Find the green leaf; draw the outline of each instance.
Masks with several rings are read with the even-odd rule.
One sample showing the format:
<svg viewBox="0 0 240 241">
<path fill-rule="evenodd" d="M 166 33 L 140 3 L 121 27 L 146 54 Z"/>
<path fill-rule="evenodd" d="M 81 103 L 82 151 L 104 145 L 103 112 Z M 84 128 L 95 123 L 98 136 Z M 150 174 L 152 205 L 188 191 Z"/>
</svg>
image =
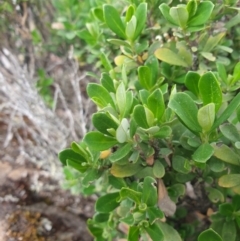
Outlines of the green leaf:
<svg viewBox="0 0 240 241">
<path fill-rule="evenodd" d="M 218 181 L 219 186 L 227 188 L 230 188 L 240 185 L 240 174 L 229 174 L 222 176 Z"/>
<path fill-rule="evenodd" d="M 171 98 L 169 103 L 168 105 L 176 114 L 186 126 L 188 128 L 192 131 L 195 132 L 201 132 L 201 128 L 199 124 L 198 123 L 197 116 L 198 110 L 196 105 L 194 102 L 191 97 L 184 93 L 177 93 Z"/>
<path fill-rule="evenodd" d="M 198 85 L 200 78 L 200 76 L 197 72 L 189 71 L 186 76 L 185 79 L 185 84 L 187 88 L 191 91 L 197 96 L 199 95 L 199 90 Z"/>
<path fill-rule="evenodd" d="M 150 224 L 153 224 L 157 219 L 161 219 L 164 218 L 164 214 L 159 208 L 155 207 L 148 207 L 147 210 L 147 212 L 149 219 Z"/>
<path fill-rule="evenodd" d="M 108 27 L 116 34 L 121 38 L 125 39 L 126 37 L 125 32 L 125 28 L 123 23 L 118 12 L 112 5 L 107 5 L 107 4 L 103 6 L 103 12 L 105 21 Z"/>
<path fill-rule="evenodd" d="M 163 165 L 159 160 L 155 160 L 155 162 L 153 168 L 153 173 L 156 178 L 162 178 L 165 174 L 165 169 Z"/>
<path fill-rule="evenodd" d="M 131 113 L 133 106 L 133 101 L 134 101 L 133 97 L 133 93 L 132 91 L 128 91 L 126 94 L 126 101 L 127 105 L 125 107 L 125 111 L 123 117 L 129 117 L 127 116 Z"/>
<path fill-rule="evenodd" d="M 125 165 L 117 165 L 117 163 L 114 163 L 111 168 L 110 171 L 113 176 L 122 178 L 124 177 L 128 177 L 132 176 L 137 173 L 144 168 L 138 163 L 130 164 L 132 163 Z"/>
<path fill-rule="evenodd" d="M 133 114 L 133 118 L 136 123 L 141 127 L 145 129 L 148 129 L 149 127 L 147 120 L 146 113 L 144 107 L 142 105 L 138 105 L 134 107 Z"/>
<path fill-rule="evenodd" d="M 127 141 L 129 138 L 129 124 L 127 119 L 125 118 L 123 118 L 120 125 L 119 126 L 116 131 L 116 138 L 119 143 L 123 143 Z"/>
<path fill-rule="evenodd" d="M 233 79 L 231 81 L 232 85 L 233 84 L 240 80 L 240 62 L 239 62 L 235 65 L 233 75 Z"/>
<path fill-rule="evenodd" d="M 159 66 L 159 62 L 157 58 L 153 55 L 150 55 L 144 64 L 150 68 L 152 78 L 151 82 L 153 87 L 157 82 L 158 80 Z"/>
<path fill-rule="evenodd" d="M 219 213 L 224 216 L 228 217 L 232 217 L 233 213 L 234 213 L 234 209 L 232 204 L 230 203 L 224 203 L 220 205 L 219 206 Z"/>
<path fill-rule="evenodd" d="M 212 53 L 208 52 L 201 52 L 200 54 L 206 59 L 210 61 L 215 61 L 216 59 L 216 58 Z"/>
<path fill-rule="evenodd" d="M 119 46 L 123 46 L 129 48 L 131 48 L 131 45 L 126 41 L 125 41 L 118 39 L 107 39 L 108 42 L 115 45 Z"/>
<path fill-rule="evenodd" d="M 153 87 L 152 78 L 152 74 L 150 68 L 147 66 L 142 66 L 138 68 L 138 75 L 139 81 L 142 87 L 148 90 L 149 90 Z"/>
<path fill-rule="evenodd" d="M 214 130 L 216 128 L 230 117 L 235 110 L 237 109 L 240 104 L 240 93 L 238 93 L 232 100 L 225 110 L 223 112 L 217 119 L 214 124 L 213 123 L 212 130 Z"/>
<path fill-rule="evenodd" d="M 112 70 L 113 68 L 110 61 L 109 60 L 107 56 L 104 52 L 100 51 L 100 57 L 99 55 L 102 64 L 106 71 L 108 71 L 108 72 Z"/>
<path fill-rule="evenodd" d="M 154 223 L 152 224 L 147 227 L 145 227 L 145 229 L 149 235 L 152 240 L 153 241 L 164 241 L 164 237 L 163 233 L 160 228 L 156 223 Z M 176 241 L 178 240 L 173 240 Z"/>
<path fill-rule="evenodd" d="M 156 184 L 156 180 L 153 178 L 148 176 L 144 178 L 143 186 L 142 197 L 142 202 L 146 204 L 148 207 L 155 206 L 156 206 L 158 198 L 157 195 L 157 189 L 155 185 Z"/>
<path fill-rule="evenodd" d="M 122 159 L 128 155 L 133 148 L 132 145 L 132 143 L 127 143 L 121 147 L 119 147 L 119 149 L 110 156 L 109 159 L 112 163 L 116 162 Z"/>
<path fill-rule="evenodd" d="M 221 237 L 220 237 L 218 233 L 217 233 L 212 229 L 210 227 L 210 229 L 203 231 L 198 237 L 198 241 L 223 241 Z"/>
<path fill-rule="evenodd" d="M 174 20 L 170 14 L 170 8 L 166 3 L 162 3 L 159 7 L 160 10 L 166 20 L 173 25 L 178 26 L 176 22 Z"/>
<path fill-rule="evenodd" d="M 104 134 L 109 135 L 108 129 L 112 129 L 111 128 L 116 130 L 118 128 L 118 124 L 114 121 L 108 113 L 102 112 L 98 112 L 94 114 L 93 114 L 92 118 L 92 122 L 94 126 L 96 129 Z"/>
<path fill-rule="evenodd" d="M 86 134 L 83 140 L 91 150 L 96 151 L 103 151 L 108 149 L 112 147 L 118 143 L 116 139 L 105 135 L 99 132 L 97 132 L 93 131 L 95 132 L 90 132 Z"/>
<path fill-rule="evenodd" d="M 223 241 L 235 241 L 237 236 L 237 232 L 236 228 L 235 221 L 231 220 L 232 221 L 228 221 L 224 223 L 222 233 L 222 237 Z"/>
<path fill-rule="evenodd" d="M 214 149 L 210 144 L 206 143 L 205 143 L 201 145 L 194 153 L 192 157 L 194 161 L 201 163 L 206 163 L 207 159 L 208 161 L 214 153 Z"/>
<path fill-rule="evenodd" d="M 219 190 L 215 188 L 207 187 L 206 190 L 208 193 L 208 198 L 209 198 L 211 202 L 215 203 L 222 202 L 224 201 L 224 197 L 223 193 L 219 191 Z"/>
<path fill-rule="evenodd" d="M 98 84 L 94 83 L 90 83 L 89 85 L 88 83 L 87 90 L 88 95 L 93 101 L 93 102 L 97 104 L 100 108 L 104 108 L 105 107 L 109 104 L 114 108 L 115 108 L 115 105 L 110 94 L 109 93 L 104 87 Z"/>
<path fill-rule="evenodd" d="M 89 186 L 90 183 L 96 180 L 101 176 L 102 172 L 95 168 L 93 168 L 89 170 L 86 174 L 84 178 L 82 179 L 81 184 L 84 186 Z"/>
<path fill-rule="evenodd" d="M 189 16 L 190 17 L 194 16 L 197 10 L 197 1 L 195 0 L 192 0 L 188 1 L 186 8 L 188 12 Z"/>
<path fill-rule="evenodd" d="M 147 105 L 150 110 L 151 110 L 154 115 L 155 119 L 156 117 L 158 121 L 160 121 L 165 111 L 165 105 L 163 95 L 160 89 L 157 89 L 148 97 L 147 101 Z"/>
<path fill-rule="evenodd" d="M 141 202 L 141 194 L 142 196 L 141 192 L 138 192 L 134 190 L 127 187 L 123 187 L 120 192 L 121 201 L 125 199 L 129 199 L 128 198 L 135 202 L 135 203 L 140 204 Z"/>
<path fill-rule="evenodd" d="M 206 132 L 210 131 L 215 119 L 215 104 L 213 103 L 209 103 L 211 104 L 208 104 L 199 109 L 198 112 L 197 119 L 198 117 L 198 122 L 202 128 L 204 132 Z"/>
<path fill-rule="evenodd" d="M 222 102 L 222 92 L 218 82 L 215 76 L 212 72 L 207 72 L 209 73 L 206 73 L 200 78 L 199 83 L 199 91 L 204 105 L 206 105 L 210 103 L 214 103 L 216 112 L 218 111 L 221 106 Z"/>
<path fill-rule="evenodd" d="M 128 235 L 127 240 L 130 241 L 138 241 L 139 239 L 139 233 L 140 235 L 139 227 L 134 226 L 130 226 L 128 233 Z"/>
<path fill-rule="evenodd" d="M 131 20 L 128 22 L 127 21 L 126 28 L 125 32 L 126 30 L 126 35 L 129 40 L 132 40 L 134 38 L 134 34 L 136 29 L 137 24 L 137 20 L 135 16 L 132 16 Z"/>
<path fill-rule="evenodd" d="M 88 169 L 88 166 L 84 165 L 82 165 L 82 163 L 78 161 L 74 160 L 67 159 L 66 164 L 67 162 L 67 166 L 70 166 L 80 172 L 83 173 Z"/>
<path fill-rule="evenodd" d="M 122 187 L 126 187 L 127 185 L 123 178 L 118 178 L 110 175 L 108 178 L 109 178 L 109 182 L 111 186 L 112 185 L 113 187 L 117 189 L 121 189 Z"/>
<path fill-rule="evenodd" d="M 96 213 L 93 218 L 95 222 L 100 223 L 104 223 L 108 221 L 110 214 L 111 213 Z"/>
<path fill-rule="evenodd" d="M 102 85 L 108 92 L 112 92 L 115 93 L 115 89 L 114 84 L 112 78 L 108 75 L 110 74 L 104 73 L 102 73 L 101 78 L 100 80 Z"/>
<path fill-rule="evenodd" d="M 127 10 L 126 12 L 125 21 L 125 22 L 129 22 L 131 19 L 135 11 L 134 6 L 132 5 L 130 5 Z"/>
<path fill-rule="evenodd" d="M 63 165 L 67 165 L 67 161 L 68 159 L 71 160 L 75 161 L 79 163 L 87 162 L 86 161 L 86 160 L 84 156 L 80 155 L 80 154 L 75 152 L 71 149 L 66 149 L 62 151 L 58 154 L 58 157 L 60 161 L 61 161 Z"/>
<path fill-rule="evenodd" d="M 134 40 L 139 37 L 139 36 L 143 29 L 144 29 L 147 17 L 147 3 L 140 3 L 137 8 L 135 14 L 135 15 L 137 19 L 137 25 L 134 36 L 133 40 Z"/>
<path fill-rule="evenodd" d="M 240 164 L 240 160 L 238 155 L 229 147 L 224 144 L 220 145 L 222 146 L 215 145 L 217 144 L 212 144 L 212 145 L 214 149 L 214 156 L 223 161 L 227 163 L 228 163 L 239 166 Z"/>
<path fill-rule="evenodd" d="M 226 124 L 225 124 L 221 126 L 220 125 L 220 129 L 223 135 L 228 139 L 233 142 L 237 142 L 240 141 L 240 135 L 238 131 L 238 130 L 235 125 L 228 123 Z"/>
<path fill-rule="evenodd" d="M 190 27 L 202 25 L 206 23 L 210 17 L 212 13 L 214 6 L 214 4 L 212 2 L 208 1 L 203 1 L 205 2 L 200 2 L 197 8 L 197 10 L 194 16 L 190 18 L 188 22 L 188 26 L 192 26 Z"/>
<path fill-rule="evenodd" d="M 94 14 L 96 18 L 97 18 L 102 22 L 104 22 L 104 18 L 103 11 L 101 8 L 94 8 L 93 11 Z"/>
<path fill-rule="evenodd" d="M 112 211 L 117 207 L 119 206 L 119 202 L 117 202 L 117 201 L 119 197 L 119 192 L 114 192 L 116 193 L 109 193 L 102 196 L 97 199 L 95 206 L 97 212 L 102 213 L 108 213 Z"/>
<path fill-rule="evenodd" d="M 202 51 L 205 52 L 211 52 L 218 44 L 224 36 L 225 34 L 225 32 L 221 32 L 214 36 L 210 36 L 207 40 L 206 44 L 204 46 Z"/>
<path fill-rule="evenodd" d="M 157 224 L 161 231 L 162 231 L 164 238 L 164 240 L 162 241 L 182 241 L 181 237 L 180 236 L 176 230 L 171 226 L 166 223 L 162 222 L 158 222 Z"/>
<path fill-rule="evenodd" d="M 126 92 L 125 87 L 123 82 L 121 82 L 116 91 L 116 101 L 119 109 L 120 115 L 120 117 L 121 115 L 122 117 L 125 112 L 126 106 Z"/>
<path fill-rule="evenodd" d="M 85 144 L 82 142 L 80 144 L 75 142 L 72 142 L 71 145 L 72 150 L 77 153 L 79 154 L 86 159 L 89 157 L 89 153 L 87 152 Z"/>
<path fill-rule="evenodd" d="M 178 54 L 174 52 L 170 49 L 162 47 L 162 48 L 157 49 L 154 54 L 160 60 L 172 65 L 180 66 L 185 67 L 189 67 L 189 64 Z"/>
<path fill-rule="evenodd" d="M 187 163 L 189 163 L 189 161 L 185 158 L 181 156 L 175 155 L 174 155 L 172 159 L 172 165 L 174 170 L 181 173 L 189 173 L 191 169 L 191 167 L 189 168 L 185 168 L 187 167 Z"/>
<path fill-rule="evenodd" d="M 176 6 L 178 7 L 173 7 L 171 8 L 169 13 L 172 18 L 178 25 L 179 26 L 183 29 L 185 29 L 188 19 L 189 15 L 187 9 L 185 7 L 181 6 Z"/>
</svg>

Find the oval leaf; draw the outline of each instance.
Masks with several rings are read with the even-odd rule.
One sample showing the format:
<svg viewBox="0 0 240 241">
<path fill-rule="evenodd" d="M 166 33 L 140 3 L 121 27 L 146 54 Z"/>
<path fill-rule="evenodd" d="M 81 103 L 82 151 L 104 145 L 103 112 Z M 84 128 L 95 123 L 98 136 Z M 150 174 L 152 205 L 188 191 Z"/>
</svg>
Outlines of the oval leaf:
<svg viewBox="0 0 240 241">
<path fill-rule="evenodd" d="M 215 105 L 215 111 L 217 112 L 221 106 L 222 102 L 222 92 L 219 84 L 215 76 L 212 72 L 207 72 L 209 73 L 206 73 L 200 78 L 199 83 L 199 91 L 204 105 L 206 105 L 210 103 L 214 103 Z"/>
<path fill-rule="evenodd" d="M 199 124 L 198 125 L 197 114 L 198 110 L 196 105 L 192 99 L 191 97 L 184 93 L 177 93 L 170 99 L 169 106 L 189 129 L 194 132 L 201 132 L 201 128 Z"/>
<path fill-rule="evenodd" d="M 105 21 L 108 27 L 121 38 L 125 39 L 126 37 L 125 32 L 125 28 L 118 12 L 112 5 L 104 5 L 103 8 L 103 12 Z"/>
<path fill-rule="evenodd" d="M 207 159 L 208 161 L 214 153 L 214 149 L 210 144 L 206 143 L 205 143 L 201 145 L 194 153 L 192 157 L 194 161 L 201 163 L 206 163 Z"/>
<path fill-rule="evenodd" d="M 240 185 L 240 174 L 227 174 L 229 175 L 225 175 L 220 178 L 218 182 L 219 186 L 227 188 L 230 188 Z"/>
<path fill-rule="evenodd" d="M 102 213 L 108 213 L 112 211 L 117 207 L 118 207 L 120 203 L 116 201 L 119 197 L 119 192 L 114 192 L 116 193 L 109 193 L 105 195 L 100 197 L 97 199 L 95 207 L 97 212 Z"/>
<path fill-rule="evenodd" d="M 105 135 L 99 132 L 91 132 L 87 133 L 83 140 L 91 150 L 96 151 L 103 151 L 108 149 L 112 147 L 118 143 L 116 139 Z"/>
<path fill-rule="evenodd" d="M 198 236 L 198 241 L 223 241 L 221 237 L 220 237 L 218 233 L 216 233 L 213 229 L 209 229 L 204 231 Z"/>
<path fill-rule="evenodd" d="M 204 132 L 206 132 L 210 131 L 215 119 L 215 107 L 214 103 L 209 103 L 211 104 L 208 104 L 199 109 L 198 112 L 197 119 L 198 117 L 198 122 L 202 128 Z"/>
</svg>

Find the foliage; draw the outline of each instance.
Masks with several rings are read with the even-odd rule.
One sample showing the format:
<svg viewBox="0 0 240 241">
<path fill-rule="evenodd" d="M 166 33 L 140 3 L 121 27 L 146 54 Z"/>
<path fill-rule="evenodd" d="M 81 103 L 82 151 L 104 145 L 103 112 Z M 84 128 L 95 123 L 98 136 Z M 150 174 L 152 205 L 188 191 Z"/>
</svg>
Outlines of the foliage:
<svg viewBox="0 0 240 241">
<path fill-rule="evenodd" d="M 131 241 L 139 240 L 140 236 L 147 241 L 149 236 L 153 241 L 189 240 L 238 241 L 240 236 L 240 208 L 239 204 L 240 186 L 240 133 L 240 97 L 239 90 L 240 86 L 239 37 L 236 26 L 240 22 L 238 1 L 155 1 L 126 0 L 121 12 L 111 3 L 93 8 L 94 24 L 106 43 L 117 47 L 114 58 L 100 55 L 103 70 L 99 83 L 90 83 L 87 88 L 88 95 L 98 108 L 92 117 L 92 122 L 96 130 L 87 133 L 81 142 L 73 142 L 70 148 L 59 153 L 59 159 L 66 168 L 72 168 L 78 171 L 79 187 L 84 194 L 99 193 L 100 197 L 96 201 L 94 217 L 88 221 L 89 230 L 97 241 L 112 240 L 116 237 L 124 237 Z M 190 210 L 188 205 L 183 205 L 189 197 L 189 185 L 195 187 L 199 186 L 204 195 L 195 192 L 195 201 L 212 210 L 210 225 L 187 221 Z M 127 233 L 118 232 L 119 223 L 127 227 Z M 92 34 L 88 26 L 79 36 L 81 37 Z M 64 169 L 70 171 L 68 177 L 71 181 L 71 169 Z M 89 40 L 85 39 L 90 46 Z"/>
</svg>

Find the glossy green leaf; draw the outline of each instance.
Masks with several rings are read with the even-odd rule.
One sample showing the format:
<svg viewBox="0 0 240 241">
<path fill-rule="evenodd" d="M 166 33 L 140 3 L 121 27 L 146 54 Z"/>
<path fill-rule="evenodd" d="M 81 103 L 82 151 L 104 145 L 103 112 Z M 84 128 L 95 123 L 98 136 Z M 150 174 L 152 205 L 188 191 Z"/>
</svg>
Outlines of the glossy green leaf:
<svg viewBox="0 0 240 241">
<path fill-rule="evenodd" d="M 92 122 L 95 128 L 99 131 L 103 133 L 103 134 L 110 135 L 110 132 L 109 134 L 108 129 L 112 129 L 111 128 L 116 130 L 118 128 L 118 124 L 114 121 L 108 113 L 102 112 L 98 112 L 94 114 L 93 114 L 92 118 Z"/>
<path fill-rule="evenodd" d="M 224 223 L 222 233 L 222 237 L 223 241 L 235 241 L 237 236 L 237 233 L 235 221 L 231 220 L 232 221 L 228 221 Z"/>
<path fill-rule="evenodd" d="M 125 113 L 126 105 L 126 92 L 125 87 L 123 82 L 121 82 L 116 91 L 116 100 L 119 110 L 121 117 Z"/>
<path fill-rule="evenodd" d="M 147 100 L 150 94 L 149 91 L 146 90 L 146 89 L 143 89 L 139 90 L 139 98 L 143 105 L 147 105 Z"/>
<path fill-rule="evenodd" d="M 189 15 L 187 9 L 183 6 L 178 6 L 176 7 L 172 7 L 169 12 L 170 15 L 174 21 L 175 22 L 182 28 L 185 29 L 188 19 Z"/>
<path fill-rule="evenodd" d="M 127 10 L 126 12 L 125 19 L 126 22 L 129 22 L 134 14 L 135 10 L 133 5 L 130 5 Z"/>
<path fill-rule="evenodd" d="M 160 10 L 165 19 L 170 23 L 176 26 L 177 26 L 177 24 L 174 20 L 170 14 L 170 8 L 166 3 L 162 3 L 159 7 Z"/>
<path fill-rule="evenodd" d="M 118 143 L 116 139 L 105 135 L 99 132 L 97 132 L 93 131 L 95 132 L 90 132 L 86 134 L 83 140 L 91 150 L 96 151 L 103 151 L 108 149 L 112 147 Z"/>
<path fill-rule="evenodd" d="M 132 163 L 125 165 L 118 165 L 115 163 L 114 163 L 111 168 L 110 171 L 113 176 L 117 177 L 121 177 L 121 178 L 125 177 L 129 177 L 132 176 L 137 173 L 144 168 L 138 163 L 130 164 Z"/>
<path fill-rule="evenodd" d="M 239 166 L 240 164 L 240 159 L 238 155 L 229 147 L 227 145 L 223 144 L 221 146 L 215 145 L 217 144 L 212 144 L 212 145 L 214 149 L 214 156 L 223 161 L 227 163 L 228 163 Z"/>
<path fill-rule="evenodd" d="M 187 88 L 191 91 L 197 96 L 199 95 L 199 90 L 198 85 L 200 78 L 200 76 L 197 72 L 189 71 L 186 76 L 185 79 L 185 84 Z"/>
<path fill-rule="evenodd" d="M 210 228 L 210 229 L 203 231 L 198 237 L 198 241 L 223 241 L 219 234 L 214 231 L 214 230 Z"/>
<path fill-rule="evenodd" d="M 222 176 L 219 180 L 218 182 L 219 186 L 223 187 L 228 188 L 234 187 L 240 185 L 240 174 L 229 174 Z"/>
<path fill-rule="evenodd" d="M 111 71 L 113 68 L 110 61 L 108 57 L 105 53 L 101 51 L 100 55 L 99 55 L 101 62 L 101 63 L 105 69 L 107 71 Z"/>
<path fill-rule="evenodd" d="M 147 17 L 147 3 L 140 3 L 137 8 L 135 14 L 135 15 L 137 19 L 137 25 L 134 36 L 133 40 L 134 40 L 139 37 L 140 34 L 143 30 L 144 29 Z"/>
<path fill-rule="evenodd" d="M 93 101 L 95 103 L 101 108 L 105 107 L 109 104 L 113 107 L 115 107 L 115 105 L 110 94 L 109 93 L 104 87 L 98 84 L 94 83 L 89 83 L 87 87 L 87 91 L 88 95 Z"/>
<path fill-rule="evenodd" d="M 155 119 L 156 117 L 158 121 L 160 121 L 165 111 L 165 105 L 163 95 L 160 89 L 156 89 L 155 91 L 151 93 L 147 100 L 147 105 L 150 110 L 151 110 L 154 115 Z"/>
<path fill-rule="evenodd" d="M 166 223 L 162 222 L 158 222 L 157 224 L 163 234 L 164 237 L 163 241 L 182 241 L 182 240 L 179 234 L 178 233 L 173 227 Z"/>
<path fill-rule="evenodd" d="M 58 154 L 58 157 L 60 161 L 61 161 L 63 165 L 67 165 L 67 159 L 75 161 L 81 163 L 86 162 L 86 158 L 85 160 L 84 156 L 80 155 L 80 154 L 75 152 L 71 149 L 66 149 L 62 151 Z"/>
<path fill-rule="evenodd" d="M 112 5 L 107 5 L 107 4 L 103 6 L 103 12 L 105 21 L 108 27 L 116 34 L 121 38 L 125 39 L 126 37 L 125 32 L 125 28 L 118 12 Z"/>
<path fill-rule="evenodd" d="M 113 193 L 109 193 L 102 196 L 97 199 L 95 206 L 97 212 L 102 213 L 108 213 L 112 211 L 117 207 L 119 206 L 119 202 L 117 202 L 117 200 L 119 197 L 119 192 L 115 192 Z"/>
<path fill-rule="evenodd" d="M 126 187 L 127 185 L 123 178 L 118 178 L 111 175 L 107 178 L 109 179 L 109 184 L 113 186 L 113 187 L 117 189 L 121 189 L 122 187 Z"/>
<path fill-rule="evenodd" d="M 216 63 L 217 67 L 217 71 L 220 78 L 224 83 L 227 83 L 227 73 L 225 67 L 222 63 L 218 63 L 218 62 Z"/>
<path fill-rule="evenodd" d="M 88 166 L 84 165 L 82 165 L 82 163 L 78 161 L 69 159 L 66 160 L 66 165 L 69 166 L 70 166 L 80 172 L 83 173 L 88 169 Z"/>
<path fill-rule="evenodd" d="M 233 79 L 231 81 L 232 85 L 233 84 L 240 80 L 240 62 L 239 62 L 235 65 L 233 73 Z"/>
<path fill-rule="evenodd" d="M 91 168 L 91 170 L 89 167 L 89 170 L 81 181 L 81 185 L 85 186 L 89 186 L 90 183 L 96 180 L 101 176 L 102 172 L 95 168 Z"/>
<path fill-rule="evenodd" d="M 148 90 L 149 90 L 153 87 L 152 78 L 152 74 L 150 68 L 147 66 L 142 66 L 138 68 L 138 75 L 139 81 L 142 87 Z"/>
<path fill-rule="evenodd" d="M 214 6 L 214 4 L 212 2 L 208 1 L 203 1 L 205 2 L 200 2 L 197 8 L 197 10 L 195 14 L 192 18 L 190 18 L 188 22 L 188 26 L 192 26 L 190 27 L 202 25 L 206 23 L 210 17 L 212 13 Z"/>
<path fill-rule="evenodd" d="M 202 51 L 205 52 L 211 52 L 219 43 L 224 36 L 225 34 L 225 32 L 221 32 L 214 36 L 209 36 L 209 39 L 208 37 L 207 41 L 204 46 Z"/>
<path fill-rule="evenodd" d="M 138 192 L 134 190 L 127 187 L 123 187 L 120 192 L 120 194 L 121 200 L 128 199 L 128 198 L 135 202 L 135 203 L 140 204 L 141 202 L 141 194 L 142 196 L 141 192 Z"/>
<path fill-rule="evenodd" d="M 185 168 L 187 167 L 186 163 L 189 162 L 186 158 L 182 157 L 183 156 L 174 155 L 172 159 L 172 166 L 175 171 L 182 173 L 190 173 L 188 172 L 192 169 L 189 168 Z"/>
<path fill-rule="evenodd" d="M 102 22 L 104 22 L 104 18 L 103 11 L 101 8 L 95 8 L 94 7 L 93 12 L 95 16 L 96 17 Z"/>
<path fill-rule="evenodd" d="M 238 93 L 232 100 L 227 107 L 223 112 L 217 119 L 214 124 L 212 128 L 212 130 L 216 128 L 229 118 L 232 114 L 238 107 L 240 104 L 240 93 Z"/>
<path fill-rule="evenodd" d="M 195 0 L 192 0 L 188 1 L 186 8 L 188 12 L 189 16 L 190 17 L 194 16 L 197 10 L 197 1 Z"/>
<path fill-rule="evenodd" d="M 150 225 L 147 227 L 145 229 L 149 235 L 152 240 L 153 241 L 164 241 L 164 237 L 163 233 L 160 228 L 156 223 L 152 223 L 154 224 Z"/>
<path fill-rule="evenodd" d="M 219 202 L 223 202 L 224 201 L 224 197 L 223 193 L 219 191 L 219 190 L 215 188 L 207 187 L 206 190 L 208 193 L 208 197 L 211 201 L 211 202 L 215 203 Z"/>
<path fill-rule="evenodd" d="M 133 116 L 134 120 L 137 124 L 138 125 L 143 128 L 146 129 L 150 128 L 149 127 L 147 120 L 146 113 L 144 107 L 142 105 L 139 105 L 135 106 L 135 107 L 133 111 Z"/>
<path fill-rule="evenodd" d="M 235 125 L 228 123 L 227 124 L 220 126 L 220 129 L 223 135 L 228 139 L 233 142 L 237 142 L 240 141 L 240 135 L 238 131 L 238 130 Z"/>
<path fill-rule="evenodd" d="M 131 48 L 131 45 L 126 41 L 118 39 L 107 39 L 108 42 L 115 45 L 119 46 L 123 46 L 129 48 Z"/>
<path fill-rule="evenodd" d="M 144 180 L 143 185 L 142 198 L 142 202 L 146 204 L 147 206 L 152 207 L 150 206 L 155 206 L 157 203 L 158 198 L 157 195 L 157 189 L 155 185 L 156 184 L 156 180 L 154 178 L 150 177 L 145 177 Z"/>
<path fill-rule="evenodd" d="M 222 102 L 222 92 L 218 82 L 215 76 L 212 72 L 207 72 L 209 73 L 206 73 L 200 78 L 199 83 L 199 89 L 200 95 L 203 101 L 203 104 L 206 105 L 210 103 L 214 103 L 216 112 L 218 111 L 221 106 Z"/>
<path fill-rule="evenodd" d="M 153 224 L 156 220 L 164 218 L 164 214 L 159 208 L 155 207 L 148 207 L 147 210 L 147 212 L 150 224 Z"/>
<path fill-rule="evenodd" d="M 75 142 L 72 142 L 71 145 L 72 150 L 77 153 L 81 155 L 83 157 L 87 159 L 89 156 L 89 154 L 87 150 L 86 151 L 86 147 L 84 143 L 83 142 L 79 143 Z"/>
<path fill-rule="evenodd" d="M 108 221 L 110 214 L 111 213 L 96 213 L 93 218 L 95 222 L 99 223 L 103 223 Z"/>
<path fill-rule="evenodd" d="M 155 160 L 155 162 L 153 166 L 153 173 L 156 178 L 162 178 L 165 174 L 165 169 L 163 165 L 159 160 Z"/>
<path fill-rule="evenodd" d="M 180 66 L 185 67 L 189 67 L 189 64 L 185 61 L 183 57 L 178 54 L 174 52 L 170 49 L 162 47 L 162 48 L 157 49 L 154 54 L 160 60 L 172 65 Z"/>
<path fill-rule="evenodd" d="M 114 83 L 112 79 L 109 75 L 109 74 L 106 73 L 102 73 L 101 78 L 100 80 L 102 85 L 108 92 L 111 92 L 115 93 L 115 90 Z"/>
<path fill-rule="evenodd" d="M 153 55 L 150 55 L 147 60 L 146 59 L 145 65 L 149 67 L 151 72 L 152 79 L 151 81 L 153 87 L 157 82 L 158 78 L 159 66 L 159 62 L 157 58 Z"/>
<path fill-rule="evenodd" d="M 162 126 L 158 132 L 154 133 L 154 136 L 160 138 L 164 138 L 169 137 L 172 133 L 172 129 L 168 126 Z"/>
<path fill-rule="evenodd" d="M 127 240 L 130 241 L 137 241 L 139 240 L 139 236 L 140 232 L 139 227 L 134 226 L 130 226 L 128 233 L 128 235 Z"/>
<path fill-rule="evenodd" d="M 121 147 L 111 155 L 110 154 L 109 160 L 113 163 L 118 161 L 122 159 L 128 155 L 133 148 L 131 143 L 127 143 Z"/>
<path fill-rule="evenodd" d="M 204 132 L 206 132 L 210 131 L 215 119 L 215 105 L 214 103 L 210 103 L 202 107 L 198 110 L 198 114 L 197 116 L 199 125 L 201 126 Z"/>
<path fill-rule="evenodd" d="M 198 125 L 197 114 L 198 110 L 196 105 L 192 99 L 191 97 L 184 93 L 176 93 L 170 100 L 169 105 L 168 105 L 176 114 L 187 127 L 188 128 L 192 131 L 197 132 L 201 132 L 201 128 L 199 124 Z"/>
<path fill-rule="evenodd" d="M 207 159 L 208 161 L 214 153 L 214 149 L 210 144 L 206 143 L 205 143 L 201 145 L 194 153 L 192 157 L 194 161 L 201 163 L 206 163 Z"/>
<path fill-rule="evenodd" d="M 126 28 L 125 32 L 126 30 L 126 35 L 129 40 L 132 40 L 134 38 L 134 34 L 136 29 L 137 24 L 137 20 L 135 16 L 132 16 L 131 20 L 130 21 L 126 23 Z"/>
<path fill-rule="evenodd" d="M 116 138 L 119 143 L 123 143 L 127 141 L 129 138 L 129 124 L 127 119 L 125 118 L 123 118 L 119 126 L 116 131 Z"/>
</svg>

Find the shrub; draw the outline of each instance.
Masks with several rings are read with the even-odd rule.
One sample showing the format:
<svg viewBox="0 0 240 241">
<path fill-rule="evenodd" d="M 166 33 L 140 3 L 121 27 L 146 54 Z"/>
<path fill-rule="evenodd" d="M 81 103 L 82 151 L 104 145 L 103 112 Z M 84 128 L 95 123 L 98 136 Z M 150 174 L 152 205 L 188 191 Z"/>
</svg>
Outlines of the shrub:
<svg viewBox="0 0 240 241">
<path fill-rule="evenodd" d="M 240 240 L 240 130 L 240 96 L 239 91 L 240 69 L 239 56 L 240 52 L 239 39 L 240 34 L 236 25 L 240 23 L 238 1 L 142 1 L 134 0 L 122 9 L 121 14 L 112 4 L 106 4 L 93 10 L 98 25 L 104 36 L 109 36 L 109 30 L 115 35 L 106 41 L 118 47 L 114 61 L 116 67 L 112 67 L 112 59 L 105 56 L 102 62 L 104 68 L 99 83 L 90 83 L 87 88 L 88 95 L 98 108 L 97 112 L 92 115 L 92 122 L 96 130 L 88 132 L 81 142 L 73 142 L 70 148 L 59 153 L 59 158 L 63 164 L 67 180 L 75 185 L 84 195 L 99 194 L 95 207 L 96 212 L 93 218 L 88 221 L 89 230 L 97 241 L 112 240 L 116 237 L 127 237 L 128 241 L 146 240 L 150 237 L 153 241 L 190 240 L 235 241 Z"/>
</svg>

